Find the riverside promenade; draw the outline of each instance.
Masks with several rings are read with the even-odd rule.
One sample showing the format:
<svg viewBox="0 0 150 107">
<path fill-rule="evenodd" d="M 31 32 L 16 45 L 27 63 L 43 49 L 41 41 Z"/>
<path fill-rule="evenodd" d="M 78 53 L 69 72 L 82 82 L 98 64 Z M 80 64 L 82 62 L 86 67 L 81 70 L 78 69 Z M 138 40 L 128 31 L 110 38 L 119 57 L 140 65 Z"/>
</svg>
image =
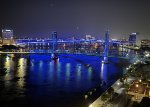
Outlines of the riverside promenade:
<svg viewBox="0 0 150 107">
<path fill-rule="evenodd" d="M 108 95 L 108 91 L 109 89 L 104 92 L 100 97 L 91 104 L 90 103 L 89 107 L 132 107 L 133 104 L 130 104 L 130 102 L 134 103 L 133 102 L 135 101 L 131 100 L 129 103 L 128 100 L 128 92 L 132 85 L 137 81 L 141 81 L 141 77 L 137 76 L 139 75 L 137 74 L 142 75 L 143 78 L 147 77 L 146 78 L 148 79 L 150 75 L 149 71 L 150 63 L 148 63 L 148 61 L 150 62 L 150 61 L 146 59 L 144 60 L 140 60 L 142 59 L 138 60 L 129 66 L 130 67 L 126 69 L 127 72 L 125 73 L 129 76 L 127 78 L 122 81 L 120 78 L 109 88 L 112 88 L 113 90 L 113 95 L 109 94 Z M 140 82 L 144 84 L 145 84 L 144 80 L 143 82 Z M 147 79 L 146 81 L 148 81 Z M 127 84 L 127 88 L 126 86 Z M 146 87 L 145 89 L 147 89 Z M 149 91 L 150 93 L 150 90 Z M 146 94 L 145 95 L 146 97 Z M 106 95 L 108 96 L 105 96 Z"/>
<path fill-rule="evenodd" d="M 90 105 L 88 106 L 91 107 L 120 107 L 121 104 L 122 106 L 126 104 L 127 102 L 127 96 L 126 92 L 127 90 L 121 86 L 123 86 L 123 83 L 119 81 L 121 80 L 119 79 L 111 86 L 114 90 L 114 93 L 118 94 L 116 96 L 112 96 L 115 98 L 113 98 L 114 100 L 110 102 L 109 100 L 111 99 L 102 100 L 104 99 L 102 98 L 104 94 L 106 94 L 108 90 L 107 90 L 98 98 Z M 128 77 L 127 83 L 130 84 L 136 79 L 132 77 L 130 77 L 129 79 Z"/>
<path fill-rule="evenodd" d="M 108 92 L 107 91 L 107 90 L 98 98 L 90 105 L 88 106 L 91 107 L 106 107 L 108 100 L 103 101 L 102 99 L 102 95 Z M 121 89 L 122 84 L 119 79 L 111 86 L 114 90 L 114 92 L 118 93 L 117 92 L 117 91 L 120 87 Z"/>
</svg>

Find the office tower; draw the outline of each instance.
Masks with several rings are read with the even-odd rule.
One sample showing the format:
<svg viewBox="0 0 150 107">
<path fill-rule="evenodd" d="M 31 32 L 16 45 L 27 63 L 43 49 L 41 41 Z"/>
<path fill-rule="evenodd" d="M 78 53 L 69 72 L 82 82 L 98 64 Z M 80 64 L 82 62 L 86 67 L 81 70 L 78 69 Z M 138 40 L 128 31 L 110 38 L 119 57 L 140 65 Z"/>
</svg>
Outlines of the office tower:
<svg viewBox="0 0 150 107">
<path fill-rule="evenodd" d="M 135 46 L 136 45 L 136 41 L 137 33 L 131 33 L 133 34 L 129 35 L 129 46 Z"/>
</svg>

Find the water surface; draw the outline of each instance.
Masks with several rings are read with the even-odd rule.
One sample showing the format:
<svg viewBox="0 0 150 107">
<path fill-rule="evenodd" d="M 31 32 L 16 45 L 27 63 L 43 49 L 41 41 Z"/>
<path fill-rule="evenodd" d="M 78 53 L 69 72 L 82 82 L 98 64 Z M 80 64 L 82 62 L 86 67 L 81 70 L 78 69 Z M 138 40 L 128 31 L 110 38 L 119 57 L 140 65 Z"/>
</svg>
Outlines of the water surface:
<svg viewBox="0 0 150 107">
<path fill-rule="evenodd" d="M 63 54 L 59 55 L 59 59 L 56 61 L 51 60 L 50 55 L 46 54 L 32 54 L 28 55 L 18 54 L 10 54 L 6 55 L 0 55 L 0 67 L 2 68 L 0 72 L 0 103 L 1 107 L 6 107 L 13 106 L 20 107 L 18 106 L 24 107 L 22 106 L 28 107 L 32 106 L 33 107 L 72 107 L 85 107 L 92 102 L 92 99 L 99 95 L 104 91 L 122 75 L 123 66 L 121 64 L 121 60 L 117 58 L 110 58 L 110 62 L 107 66 L 107 72 L 104 72 L 101 65 L 102 57 L 96 56 L 77 55 L 69 54 L 71 55 Z M 103 78 L 106 82 L 107 85 L 100 87 Z M 85 100 L 84 95 L 86 94 L 89 96 L 87 100 Z M 8 69 L 6 71 L 2 70 L 4 68 Z M 91 96 L 89 92 L 93 92 Z"/>
</svg>

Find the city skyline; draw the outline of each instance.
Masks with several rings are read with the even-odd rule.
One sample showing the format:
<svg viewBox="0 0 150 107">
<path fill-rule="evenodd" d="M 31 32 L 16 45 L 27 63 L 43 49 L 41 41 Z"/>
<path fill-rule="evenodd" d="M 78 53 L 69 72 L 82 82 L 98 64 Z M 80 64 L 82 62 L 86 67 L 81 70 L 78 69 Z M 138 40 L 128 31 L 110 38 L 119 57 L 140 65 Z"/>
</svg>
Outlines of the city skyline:
<svg viewBox="0 0 150 107">
<path fill-rule="evenodd" d="M 60 38 L 68 38 L 73 36 L 82 38 L 86 35 L 91 35 L 101 39 L 104 38 L 104 32 L 106 29 L 110 29 L 112 38 L 126 38 L 133 32 L 139 32 L 138 39 L 149 38 L 150 33 L 149 28 L 150 27 L 149 20 L 150 17 L 149 12 L 150 8 L 149 6 L 150 2 L 145 0 L 144 1 L 136 0 L 131 0 L 121 1 L 117 0 L 113 1 L 104 0 L 98 1 L 100 0 L 88 0 L 84 1 L 74 0 L 62 0 L 64 1 L 56 0 L 49 0 L 41 1 L 39 0 L 23 1 L 16 0 L 12 1 L 8 0 L 6 1 L 2 1 L 0 5 L 0 10 L 1 14 L 0 21 L 0 28 L 5 30 L 5 28 L 14 30 L 14 35 L 17 37 L 50 37 L 52 31 L 57 31 Z"/>
<path fill-rule="evenodd" d="M 146 0 L 1 0 L 0 5 L 0 87 L 0 107 L 62 107 L 148 107 L 150 104 L 150 38 L 150 20 L 150 1 Z"/>
</svg>

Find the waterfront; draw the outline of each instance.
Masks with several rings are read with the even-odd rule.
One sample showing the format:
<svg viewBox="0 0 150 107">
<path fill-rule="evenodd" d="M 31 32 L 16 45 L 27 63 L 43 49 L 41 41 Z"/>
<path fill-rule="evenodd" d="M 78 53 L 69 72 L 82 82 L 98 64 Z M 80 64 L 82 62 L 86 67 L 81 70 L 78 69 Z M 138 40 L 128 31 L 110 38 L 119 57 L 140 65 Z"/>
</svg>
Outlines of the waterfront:
<svg viewBox="0 0 150 107">
<path fill-rule="evenodd" d="M 50 55 L 46 54 L 32 54 L 28 55 L 22 54 L 9 54 L 7 55 L 1 55 L 0 58 L 1 63 L 1 67 L 7 69 L 4 74 L 1 70 L 0 81 L 0 88 L 1 86 L 0 92 L 1 96 L 0 97 L 0 104 L 7 107 L 11 105 L 16 106 L 33 106 L 56 107 L 61 107 L 59 106 L 68 107 L 81 107 L 88 106 L 90 102 L 95 97 L 89 94 L 89 99 L 85 100 L 83 96 L 94 89 L 97 89 L 96 94 L 94 95 L 98 96 L 103 92 L 110 86 L 122 75 L 123 67 L 122 60 L 117 58 L 110 58 L 110 62 L 108 65 L 108 75 L 104 75 L 107 80 L 107 84 L 100 88 L 102 74 L 101 71 L 101 62 L 103 58 L 98 56 L 75 55 L 73 54 L 59 54 L 59 60 L 55 61 L 50 61 Z"/>
</svg>

